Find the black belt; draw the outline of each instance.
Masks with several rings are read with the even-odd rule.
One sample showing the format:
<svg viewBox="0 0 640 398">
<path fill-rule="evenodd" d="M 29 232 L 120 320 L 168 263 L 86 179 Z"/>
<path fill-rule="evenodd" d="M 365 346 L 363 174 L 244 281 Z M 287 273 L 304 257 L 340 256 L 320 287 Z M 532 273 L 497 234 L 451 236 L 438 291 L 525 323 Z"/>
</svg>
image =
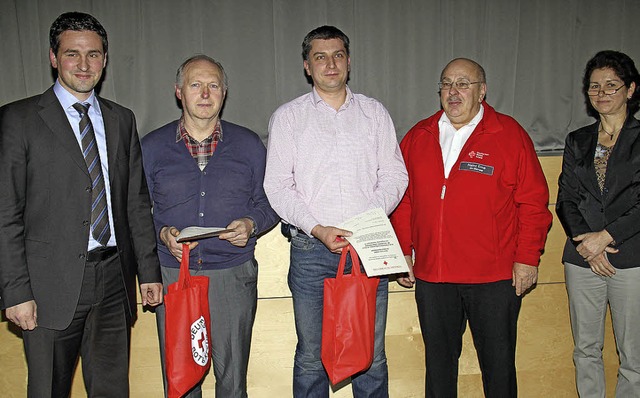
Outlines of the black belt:
<svg viewBox="0 0 640 398">
<path fill-rule="evenodd" d="M 117 247 L 113 246 L 108 247 L 100 247 L 93 249 L 87 253 L 87 262 L 98 262 L 103 261 L 118 253 L 117 252 Z"/>
</svg>

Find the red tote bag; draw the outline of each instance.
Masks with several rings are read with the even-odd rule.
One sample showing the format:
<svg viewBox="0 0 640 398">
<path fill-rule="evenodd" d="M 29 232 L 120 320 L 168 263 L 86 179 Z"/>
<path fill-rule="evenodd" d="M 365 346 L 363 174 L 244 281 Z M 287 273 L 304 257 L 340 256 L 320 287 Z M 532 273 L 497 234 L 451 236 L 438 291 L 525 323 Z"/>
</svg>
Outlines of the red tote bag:
<svg viewBox="0 0 640 398">
<path fill-rule="evenodd" d="M 211 363 L 210 316 L 208 298 L 209 278 L 205 276 L 191 276 L 189 270 L 189 246 L 183 243 L 179 280 L 168 286 L 168 291 L 164 298 L 165 312 L 165 358 L 169 398 L 178 398 L 184 395 L 204 377 Z"/>
<path fill-rule="evenodd" d="M 321 353 L 322 362 L 332 384 L 334 385 L 357 373 L 369 368 L 373 359 L 375 327 L 376 299 L 376 294 L 380 278 L 369 278 L 360 271 L 360 262 L 354 248 L 350 245 L 342 250 L 336 278 L 328 278 L 324 280 L 324 300 Z M 352 260 L 352 272 L 348 275 L 343 275 L 348 252 Z"/>
</svg>

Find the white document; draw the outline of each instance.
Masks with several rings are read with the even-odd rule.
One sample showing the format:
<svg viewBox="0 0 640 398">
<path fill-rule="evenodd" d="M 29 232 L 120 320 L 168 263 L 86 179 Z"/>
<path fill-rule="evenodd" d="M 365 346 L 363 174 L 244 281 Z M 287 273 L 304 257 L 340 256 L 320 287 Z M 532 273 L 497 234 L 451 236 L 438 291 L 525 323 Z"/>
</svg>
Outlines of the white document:
<svg viewBox="0 0 640 398">
<path fill-rule="evenodd" d="M 390 222 L 383 209 L 376 208 L 357 215 L 337 227 L 348 230 L 354 234 L 350 237 L 346 238 L 355 249 L 360 258 L 368 276 L 384 275 L 408 272 L 408 267 L 396 235 Z"/>
<path fill-rule="evenodd" d="M 191 226 L 183 229 L 176 238 L 176 241 L 179 243 L 192 241 L 212 237 L 216 237 L 224 233 L 232 231 L 232 230 L 227 229 L 219 227 L 205 227 Z"/>
</svg>

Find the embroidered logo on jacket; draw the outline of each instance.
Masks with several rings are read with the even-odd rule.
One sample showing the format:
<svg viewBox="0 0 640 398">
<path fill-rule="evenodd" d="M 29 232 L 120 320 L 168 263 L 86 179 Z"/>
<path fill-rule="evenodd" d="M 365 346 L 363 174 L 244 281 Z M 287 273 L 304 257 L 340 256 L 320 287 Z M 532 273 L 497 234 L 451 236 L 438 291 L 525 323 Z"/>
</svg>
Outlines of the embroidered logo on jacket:
<svg viewBox="0 0 640 398">
<path fill-rule="evenodd" d="M 490 155 L 487 153 L 472 151 L 470 151 L 468 155 L 471 158 L 484 159 L 482 158 L 487 157 Z"/>
</svg>

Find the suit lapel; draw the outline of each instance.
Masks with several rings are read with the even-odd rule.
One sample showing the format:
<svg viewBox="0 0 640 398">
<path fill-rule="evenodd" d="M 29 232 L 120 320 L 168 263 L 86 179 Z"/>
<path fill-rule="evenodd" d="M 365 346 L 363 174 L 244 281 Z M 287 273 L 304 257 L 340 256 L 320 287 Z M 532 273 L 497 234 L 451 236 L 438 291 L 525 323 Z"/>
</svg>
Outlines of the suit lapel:
<svg viewBox="0 0 640 398">
<path fill-rule="evenodd" d="M 606 184 L 609 189 L 608 198 L 614 198 L 619 190 L 627 186 L 629 179 L 633 179 L 636 172 L 633 167 L 636 162 L 633 156 L 636 152 L 634 148 L 640 136 L 640 122 L 629 114 L 608 161 L 607 167 Z"/>
<path fill-rule="evenodd" d="M 608 197 L 614 197 L 616 187 L 624 186 L 624 184 L 619 184 L 615 181 L 620 177 L 618 173 L 627 168 L 627 164 L 631 163 L 630 155 L 630 151 L 640 134 L 640 122 L 633 117 L 629 116 L 618 139 L 607 163 L 607 168 L 606 185 L 609 189 Z M 581 142 L 579 149 L 584 154 L 583 159 L 585 159 L 584 167 L 589 181 L 587 187 L 594 196 L 599 197 L 601 194 L 600 187 L 597 180 L 594 163 L 595 149 L 598 142 L 598 129 L 601 123 L 597 122 L 591 126 L 591 130 L 588 138 Z"/>
<path fill-rule="evenodd" d="M 599 197 L 601 194 L 595 169 L 594 161 L 595 151 L 598 139 L 597 131 L 599 123 L 596 123 L 591 126 L 590 133 L 585 135 L 586 138 L 578 144 L 580 152 L 583 154 L 582 159 L 584 159 L 584 167 L 587 178 L 589 182 L 586 186 L 590 191 L 592 195 Z"/>
<path fill-rule="evenodd" d="M 89 175 L 82 152 L 71 126 L 70 125 L 66 115 L 52 89 L 51 88 L 43 93 L 38 104 L 42 107 L 38 113 L 45 124 L 53 134 L 56 139 L 62 144 L 69 156 L 78 166 L 84 172 Z"/>
<path fill-rule="evenodd" d="M 625 123 L 621 133 L 616 143 L 616 147 L 620 147 L 620 150 L 614 150 L 610 158 L 616 158 L 616 161 L 629 161 L 628 157 L 630 153 L 629 149 L 632 148 L 640 133 L 640 122 L 631 115 L 629 115 Z"/>
<path fill-rule="evenodd" d="M 117 171 L 117 166 L 116 162 L 120 136 L 118 118 L 111 108 L 106 102 L 99 98 L 99 102 L 104 124 L 108 160 L 109 178 L 110 183 L 113 184 Z"/>
</svg>

